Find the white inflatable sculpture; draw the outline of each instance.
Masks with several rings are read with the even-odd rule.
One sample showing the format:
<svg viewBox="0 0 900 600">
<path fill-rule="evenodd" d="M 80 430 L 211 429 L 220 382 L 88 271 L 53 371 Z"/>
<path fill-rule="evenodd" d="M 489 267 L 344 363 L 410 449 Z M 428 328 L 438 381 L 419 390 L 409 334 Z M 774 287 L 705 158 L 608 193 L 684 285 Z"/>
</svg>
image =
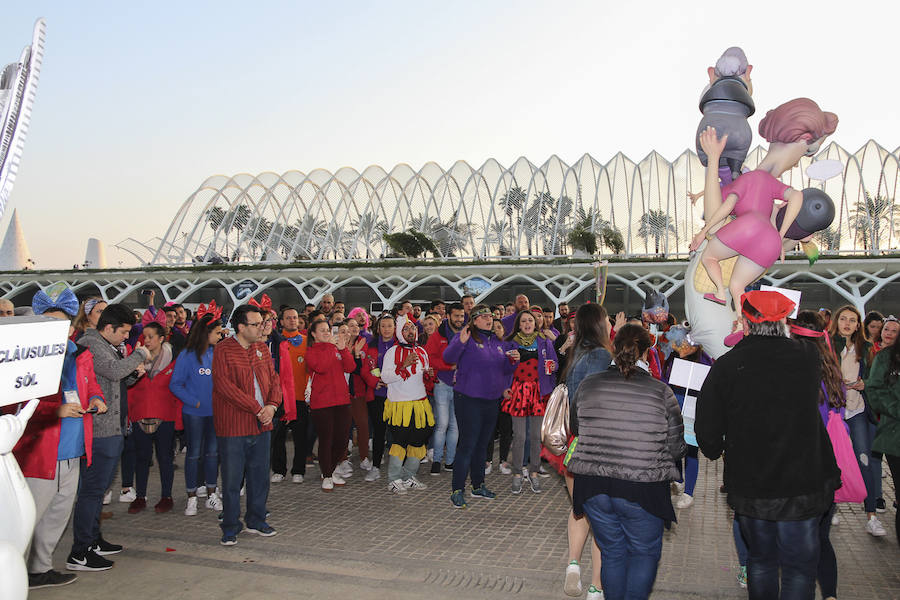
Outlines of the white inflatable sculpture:
<svg viewBox="0 0 900 600">
<path fill-rule="evenodd" d="M 7 600 L 24 600 L 28 593 L 28 580 L 24 557 L 31 538 L 35 523 L 35 505 L 27 483 L 12 453 L 13 448 L 25 430 L 26 424 L 38 405 L 38 400 L 32 399 L 17 415 L 0 415 L 0 515 L 3 515 L 4 526 L 0 528 L 0 598 Z"/>
</svg>

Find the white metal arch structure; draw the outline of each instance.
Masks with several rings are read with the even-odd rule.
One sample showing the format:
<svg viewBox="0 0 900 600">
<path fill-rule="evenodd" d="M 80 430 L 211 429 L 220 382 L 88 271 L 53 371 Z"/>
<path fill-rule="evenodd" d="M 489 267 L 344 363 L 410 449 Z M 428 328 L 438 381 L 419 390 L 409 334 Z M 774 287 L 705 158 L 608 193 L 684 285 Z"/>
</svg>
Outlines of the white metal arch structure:
<svg viewBox="0 0 900 600">
<path fill-rule="evenodd" d="M 554 154 L 538 166 L 522 156 L 507 168 L 492 158 L 476 169 L 460 160 L 447 169 L 430 161 L 417 170 L 404 162 L 388 170 L 374 164 L 360 172 L 346 166 L 333 173 L 319 168 L 306 174 L 299 171 L 209 177 L 181 206 L 163 238 L 155 243 L 122 242 L 121 246 L 149 265 L 176 266 L 214 262 L 251 264 L 270 263 L 371 261 L 383 258 L 389 251 L 381 235 L 415 228 L 435 240 L 438 257 L 466 259 L 502 257 L 543 259 L 570 254 L 569 235 L 576 224 L 588 218 L 595 234 L 606 227 L 618 230 L 624 242 L 625 257 L 685 257 L 693 234 L 702 226 L 702 203 L 692 204 L 686 194 L 702 187 L 703 169 L 693 151 L 688 149 L 671 162 L 654 150 L 636 163 L 620 152 L 604 164 L 586 154 L 570 165 Z M 853 154 L 833 143 L 782 176 L 784 182 L 796 188 L 821 187 L 836 201 L 836 219 L 830 229 L 817 235 L 824 253 L 858 253 L 879 255 L 900 248 L 900 209 L 894 199 L 900 183 L 900 155 L 870 141 Z M 812 160 L 837 159 L 845 165 L 842 174 L 825 182 L 810 181 L 804 171 Z M 746 168 L 755 168 L 767 154 L 759 146 L 747 156 Z"/>
</svg>

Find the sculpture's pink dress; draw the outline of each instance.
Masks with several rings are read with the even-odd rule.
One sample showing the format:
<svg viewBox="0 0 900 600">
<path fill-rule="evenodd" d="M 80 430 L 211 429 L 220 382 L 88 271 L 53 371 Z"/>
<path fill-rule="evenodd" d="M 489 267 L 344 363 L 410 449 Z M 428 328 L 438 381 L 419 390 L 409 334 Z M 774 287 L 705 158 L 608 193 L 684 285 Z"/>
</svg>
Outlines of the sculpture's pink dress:
<svg viewBox="0 0 900 600">
<path fill-rule="evenodd" d="M 770 221 L 775 199 L 784 200 L 784 193 L 791 188 L 765 171 L 756 170 L 745 173 L 732 183 L 722 188 L 722 199 L 727 199 L 730 194 L 736 194 L 738 198 L 732 213 L 737 218 L 728 223 L 716 232 L 716 237 L 726 246 L 764 268 L 772 266 L 780 256 L 782 245 L 781 235 Z"/>
</svg>

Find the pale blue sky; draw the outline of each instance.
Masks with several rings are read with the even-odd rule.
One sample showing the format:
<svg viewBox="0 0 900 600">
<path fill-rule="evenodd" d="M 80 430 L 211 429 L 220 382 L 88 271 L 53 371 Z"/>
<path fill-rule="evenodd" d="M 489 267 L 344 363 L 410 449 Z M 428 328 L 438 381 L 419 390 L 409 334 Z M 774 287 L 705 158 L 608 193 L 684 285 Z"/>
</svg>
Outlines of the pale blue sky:
<svg viewBox="0 0 900 600">
<path fill-rule="evenodd" d="M 508 165 L 522 154 L 538 164 L 553 154 L 572 162 L 587 151 L 604 163 L 619 150 L 638 160 L 655 148 L 670 160 L 692 145 L 706 69 L 728 45 L 742 45 L 754 67 L 756 124 L 769 108 L 794 97 L 809 96 L 841 118 L 834 140 L 853 152 L 871 138 L 893 151 L 900 143 L 896 44 L 900 8 L 884 2 L 818 2 L 815 13 L 787 2 L 759 2 L 750 10 L 738 3 L 607 2 L 256 2 L 169 3 L 21 2 L 4 8 L 0 31 L 0 65 L 17 59 L 38 16 L 47 18 L 47 47 L 31 128 L 16 186 L 0 226 L 2 235 L 13 208 L 17 208 L 37 268 L 66 267 L 83 260 L 87 237 L 98 237 L 106 243 L 110 265 L 129 258 L 111 247 L 128 236 L 143 240 L 162 234 L 183 201 L 210 175 L 384 165 L 408 162 L 416 169 L 431 159 L 447 167 L 460 158 L 476 166 L 491 156 Z"/>
</svg>

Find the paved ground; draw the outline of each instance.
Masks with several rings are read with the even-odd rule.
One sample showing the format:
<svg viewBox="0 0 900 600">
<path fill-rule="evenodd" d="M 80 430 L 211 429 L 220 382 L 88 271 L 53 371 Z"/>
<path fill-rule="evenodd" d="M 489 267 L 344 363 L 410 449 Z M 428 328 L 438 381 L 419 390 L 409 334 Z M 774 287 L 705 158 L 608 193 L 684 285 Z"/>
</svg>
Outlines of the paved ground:
<svg viewBox="0 0 900 600">
<path fill-rule="evenodd" d="M 176 510 L 168 514 L 127 515 L 127 505 L 114 502 L 109 508 L 115 515 L 102 525 L 106 539 L 127 546 L 110 572 L 79 574 L 79 581 L 63 590 L 36 590 L 31 598 L 65 597 L 69 599 L 225 597 L 231 599 L 280 597 L 285 598 L 431 599 L 532 598 L 564 598 L 562 583 L 566 560 L 566 519 L 570 504 L 562 480 L 555 475 L 544 481 L 545 493 L 514 496 L 508 492 L 510 478 L 494 471 L 486 481 L 500 495 L 495 501 L 472 500 L 467 510 L 453 510 L 449 505 L 450 475 L 429 476 L 425 464 L 420 476 L 430 489 L 400 497 L 388 495 L 385 480 L 365 484 L 358 469 L 345 487 L 327 495 L 318 488 L 318 468 L 308 468 L 308 482 L 298 485 L 287 482 L 272 485 L 269 503 L 271 524 L 280 532 L 276 537 L 265 539 L 241 533 L 237 547 L 221 547 L 215 513 L 202 508 L 198 517 L 184 517 L 183 470 L 175 471 Z M 667 533 L 653 599 L 746 598 L 735 582 L 737 562 L 731 531 L 731 514 L 719 489 L 722 463 L 702 460 L 694 505 L 678 512 L 680 521 Z M 884 480 L 888 512 L 881 516 L 890 535 L 877 539 L 865 533 L 862 507 L 841 507 L 842 522 L 831 531 L 839 562 L 839 599 L 900 599 L 900 551 L 893 530 L 895 492 L 889 478 Z M 72 536 L 67 531 L 57 553 L 57 568 L 63 566 Z M 150 506 L 157 501 L 158 483 L 151 472 Z M 590 570 L 589 551 L 584 553 L 583 573 L 587 587 Z"/>
</svg>

